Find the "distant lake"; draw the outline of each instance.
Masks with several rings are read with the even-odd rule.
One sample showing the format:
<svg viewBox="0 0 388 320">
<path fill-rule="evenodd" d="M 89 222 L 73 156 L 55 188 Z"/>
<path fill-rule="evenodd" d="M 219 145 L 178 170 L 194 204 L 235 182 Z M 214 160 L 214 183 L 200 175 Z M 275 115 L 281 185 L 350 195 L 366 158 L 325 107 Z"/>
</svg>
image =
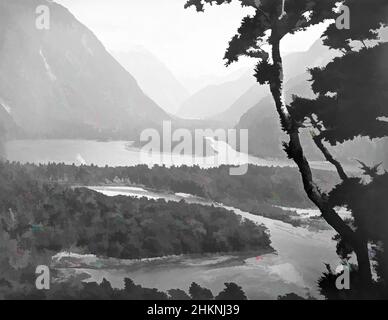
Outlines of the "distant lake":
<svg viewBox="0 0 388 320">
<path fill-rule="evenodd" d="M 205 157 L 177 154 L 170 154 L 157 152 L 149 154 L 137 148 L 132 147 L 132 143 L 125 141 L 112 141 L 106 142 L 86 140 L 14 140 L 6 143 L 6 155 L 8 160 L 24 163 L 46 164 L 50 162 L 81 165 L 82 164 L 92 164 L 100 166 L 134 166 L 142 164 L 151 166 L 156 164 L 168 166 L 197 165 L 203 168 L 215 167 L 223 164 L 232 165 L 239 165 L 248 163 L 260 166 L 295 166 L 292 161 L 276 159 L 263 159 L 251 156 L 234 151 L 230 152 L 226 155 L 224 151 L 231 148 L 226 143 L 222 142 L 213 141 L 212 147 L 217 153 L 217 157 Z M 310 163 L 314 169 L 333 170 L 332 166 L 325 162 L 316 161 Z M 354 167 L 346 169 L 354 171 Z"/>
</svg>

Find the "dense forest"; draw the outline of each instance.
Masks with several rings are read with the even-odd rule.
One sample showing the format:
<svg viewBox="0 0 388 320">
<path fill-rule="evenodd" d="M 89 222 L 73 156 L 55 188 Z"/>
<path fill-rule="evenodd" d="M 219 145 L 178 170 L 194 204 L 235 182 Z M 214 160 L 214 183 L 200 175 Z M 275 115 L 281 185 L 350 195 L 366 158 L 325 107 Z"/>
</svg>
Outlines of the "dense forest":
<svg viewBox="0 0 388 320">
<path fill-rule="evenodd" d="M 0 249 L 1 253 L 0 260 L 1 271 L 0 292 L 11 292 L 24 287 L 26 280 L 34 277 L 35 265 L 50 265 L 52 256 L 61 251 L 74 250 L 81 253 L 92 253 L 100 256 L 129 259 L 162 256 L 176 254 L 254 251 L 262 253 L 271 251 L 269 235 L 266 228 L 242 219 L 233 213 L 220 208 L 188 204 L 184 202 L 176 203 L 168 203 L 163 200 L 136 199 L 122 196 L 108 197 L 85 188 L 73 188 L 53 182 L 38 180 L 31 176 L 29 167 L 11 165 L 0 161 Z"/>
<path fill-rule="evenodd" d="M 85 247 L 87 252 L 118 258 L 135 258 L 159 256 L 171 254 L 237 251 L 268 247 L 269 241 L 265 229 L 247 221 L 243 221 L 234 214 L 220 208 L 186 204 L 185 202 L 175 203 L 168 203 L 163 200 L 136 199 L 123 196 L 112 198 L 84 188 L 73 189 L 53 183 L 47 183 L 34 180 L 23 167 L 16 168 L 1 163 L 0 168 L 1 185 L 0 204 L 3 228 L 14 236 L 21 237 L 20 242 L 33 243 L 37 249 L 58 251 L 73 247 Z M 27 235 L 32 230 L 34 236 L 32 241 Z"/>
<path fill-rule="evenodd" d="M 313 208 L 312 204 L 305 194 L 296 168 L 284 167 L 261 167 L 250 165 L 246 175 L 232 177 L 229 173 L 229 166 L 221 166 L 217 168 L 205 169 L 184 166 L 168 168 L 164 166 L 155 166 L 151 168 L 145 165 L 141 165 L 133 167 L 114 167 L 80 166 L 51 163 L 47 165 L 38 165 L 30 164 L 24 165 L 25 170 L 34 178 L 41 181 L 51 181 L 71 186 L 78 185 L 84 186 L 107 185 L 137 185 L 161 191 L 187 193 L 208 199 L 228 206 L 232 206 L 248 212 L 298 225 L 302 223 L 313 224 L 312 220 L 299 221 L 297 216 L 294 212 L 277 208 L 276 206 L 299 208 Z M 321 184 L 322 188 L 329 190 L 334 186 L 338 179 L 333 172 L 317 170 L 313 174 Z M 22 166 L 17 163 L 8 163 L 9 166 L 17 168 Z"/>
</svg>

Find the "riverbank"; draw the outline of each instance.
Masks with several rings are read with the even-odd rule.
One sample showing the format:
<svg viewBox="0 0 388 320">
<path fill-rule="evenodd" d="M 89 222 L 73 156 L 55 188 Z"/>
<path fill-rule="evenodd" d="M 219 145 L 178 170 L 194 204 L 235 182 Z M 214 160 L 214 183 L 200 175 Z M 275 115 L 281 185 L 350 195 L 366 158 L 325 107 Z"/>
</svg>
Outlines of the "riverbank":
<svg viewBox="0 0 388 320">
<path fill-rule="evenodd" d="M 132 185 L 128 186 L 112 183 L 108 183 L 95 186 L 77 186 L 84 187 L 103 193 L 108 196 L 127 195 L 138 198 L 145 197 L 149 199 L 163 199 L 167 201 L 173 201 L 178 202 L 183 200 L 189 203 L 194 203 L 206 205 L 216 205 L 220 203 L 227 206 L 237 208 L 243 211 L 249 212 L 254 215 L 260 216 L 284 222 L 290 224 L 295 227 L 302 227 L 307 228 L 313 231 L 325 230 L 329 230 L 330 226 L 321 218 L 318 210 L 313 208 L 307 209 L 280 207 L 263 203 L 261 205 L 257 202 L 248 200 L 244 202 L 238 201 L 234 199 L 224 199 L 224 201 L 218 202 L 212 199 L 208 199 L 184 193 L 174 193 L 169 190 L 158 190 L 147 187 L 143 185 Z M 310 214 L 305 213 L 310 212 Z"/>
<path fill-rule="evenodd" d="M 271 253 L 234 254 L 216 255 L 187 255 L 141 260 L 128 262 L 119 260 L 101 265 L 93 264 L 100 260 L 92 261 L 88 264 L 61 269 L 62 275 L 71 276 L 82 276 L 85 281 L 95 281 L 100 282 L 104 278 L 117 288 L 122 288 L 124 279 L 128 277 L 142 286 L 166 291 L 172 288 L 187 290 L 191 283 L 195 282 L 216 292 L 222 289 L 223 283 L 233 281 L 242 287 L 249 299 L 275 299 L 279 296 L 292 292 L 304 297 L 311 295 L 317 298 L 321 298 L 316 284 L 317 280 L 325 270 L 324 262 L 334 265 L 338 264 L 338 258 L 335 253 L 336 244 L 332 239 L 334 232 L 330 230 L 314 231 L 307 228 L 295 227 L 289 224 L 248 213 L 235 208 L 212 203 L 223 208 L 259 225 L 263 224 L 269 231 L 272 246 L 275 251 Z M 122 195 L 133 196 L 134 190 L 115 190 L 109 187 L 104 191 L 104 187 L 99 186 L 99 192 L 109 192 L 112 197 L 116 191 Z M 184 197 L 187 202 L 195 202 L 198 198 L 187 195 L 170 194 L 166 199 L 164 194 L 159 194 L 159 197 L 172 202 L 171 197 Z"/>
</svg>

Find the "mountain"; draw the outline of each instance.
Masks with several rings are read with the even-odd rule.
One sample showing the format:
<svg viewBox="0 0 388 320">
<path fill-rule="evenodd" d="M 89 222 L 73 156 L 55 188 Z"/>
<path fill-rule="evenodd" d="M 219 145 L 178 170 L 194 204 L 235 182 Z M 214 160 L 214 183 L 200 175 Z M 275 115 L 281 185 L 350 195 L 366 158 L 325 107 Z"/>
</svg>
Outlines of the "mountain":
<svg viewBox="0 0 388 320">
<path fill-rule="evenodd" d="M 238 122 L 242 115 L 246 112 L 259 101 L 270 94 L 269 86 L 265 85 L 260 85 L 257 83 L 255 83 L 242 95 L 225 111 L 212 117 L 213 119 L 217 119 L 222 122 L 227 123 L 234 127 Z"/>
<path fill-rule="evenodd" d="M 208 86 L 213 85 L 219 85 L 223 83 L 233 81 L 241 77 L 251 69 L 247 67 L 241 67 L 231 71 L 229 67 L 227 70 L 227 73 L 222 75 L 218 74 L 206 74 L 197 76 L 181 75 L 179 77 L 185 87 L 189 90 L 191 94 L 193 94 L 203 89 Z"/>
<path fill-rule="evenodd" d="M 14 0 L 0 2 L 0 87 L 1 121 L 11 122 L 15 124 L 25 137 L 74 138 L 125 138 L 136 137 L 143 128 L 159 126 L 162 120 L 170 118 L 157 104 L 143 93 L 134 77 L 130 74 L 111 56 L 93 33 L 76 19 L 65 7 L 50 1 L 38 0 Z M 48 6 L 50 11 L 50 30 L 39 30 L 36 26 L 36 8 L 43 4 Z"/>
<path fill-rule="evenodd" d="M 288 55 L 284 58 L 284 72 L 285 80 L 288 81 L 297 76 L 306 72 L 310 68 L 324 66 L 336 57 L 342 55 L 339 52 L 332 50 L 323 45 L 322 39 L 317 39 L 314 43 L 307 51 L 303 52 L 298 52 L 292 53 Z"/>
<path fill-rule="evenodd" d="M 214 84 L 207 86 L 196 93 L 184 102 L 178 112 L 178 116 L 185 118 L 203 119 L 208 118 L 212 118 L 213 116 L 223 112 L 249 88 L 255 83 L 255 79 L 252 75 L 251 70 L 236 79 L 219 84 Z"/>
<path fill-rule="evenodd" d="M 165 65 L 156 57 L 145 49 L 137 48 L 128 52 L 112 53 L 115 57 L 125 69 L 135 77 L 143 91 L 168 113 L 175 114 L 178 110 L 180 106 L 190 95 L 186 88 L 180 83 L 166 65 Z"/>
<path fill-rule="evenodd" d="M 262 157 L 284 157 L 284 153 L 281 146 L 281 142 L 285 137 L 280 127 L 278 117 L 272 97 L 268 91 L 268 86 L 261 86 L 256 83 L 256 89 L 252 88 L 241 97 L 224 113 L 216 117 L 234 124 L 241 114 L 240 120 L 237 120 L 237 129 L 249 129 L 249 150 L 251 154 L 258 155 Z M 311 77 L 307 71 L 311 67 L 324 66 L 339 54 L 329 49 L 323 45 L 322 41 L 319 38 L 311 47 L 308 51 L 289 54 L 284 59 L 285 89 L 285 94 L 287 103 L 292 102 L 292 95 L 297 95 L 309 98 L 314 97 L 309 80 Z M 310 141 L 307 144 L 307 152 L 314 156 L 318 156 Z M 268 95 L 262 98 L 267 91 Z M 267 87 L 266 91 L 262 87 Z M 308 136 L 305 141 L 309 141 Z"/>
<path fill-rule="evenodd" d="M 287 138 L 281 129 L 278 116 L 272 96 L 268 95 L 257 103 L 242 116 L 236 127 L 238 129 L 248 129 L 249 135 L 249 153 L 255 155 L 266 158 L 283 158 L 286 156 L 282 148 L 282 141 L 287 141 Z M 306 71 L 308 68 L 325 65 L 335 57 L 336 53 L 323 48 L 321 41 L 317 41 L 307 52 L 293 54 L 285 58 L 285 71 L 286 79 L 291 79 L 285 83 L 285 92 L 286 102 L 291 103 L 293 94 L 308 98 L 314 97 L 309 80 L 311 79 L 311 75 Z M 386 148 L 387 144 L 386 140 L 374 141 L 356 138 L 355 140 L 338 145 L 334 148 L 328 147 L 334 156 L 342 161 L 352 162 L 354 164 L 354 159 L 358 159 L 372 164 L 380 162 L 386 157 L 388 153 Z M 311 160 L 323 160 L 322 155 L 319 153 L 310 136 L 308 130 L 301 130 L 301 139 L 307 155 Z M 299 70 L 306 70 L 302 73 L 297 75 L 293 78 L 290 78 L 292 74 L 298 74 Z"/>
<path fill-rule="evenodd" d="M 281 129 L 274 102 L 271 95 L 264 98 L 252 108 L 243 115 L 236 127 L 238 129 L 247 129 L 249 134 L 249 139 L 248 148 L 250 154 L 266 158 L 284 158 L 285 156 L 281 143 L 285 136 Z M 310 75 L 306 72 L 292 79 L 285 84 L 285 92 L 286 102 L 289 103 L 292 101 L 292 94 L 313 98 L 314 94 L 308 81 Z M 313 152 L 312 146 L 307 147 Z"/>
<path fill-rule="evenodd" d="M 296 77 L 305 73 L 308 68 L 325 65 L 336 56 L 335 52 L 329 50 L 323 45 L 321 40 L 317 40 L 307 52 L 298 52 L 287 55 L 284 59 L 284 66 L 285 82 L 290 81 Z M 268 85 L 261 85 L 255 83 L 240 97 L 230 105 L 230 107 L 225 111 L 212 117 L 214 118 L 232 125 L 236 125 L 243 114 L 258 103 L 262 99 L 271 94 Z"/>
</svg>

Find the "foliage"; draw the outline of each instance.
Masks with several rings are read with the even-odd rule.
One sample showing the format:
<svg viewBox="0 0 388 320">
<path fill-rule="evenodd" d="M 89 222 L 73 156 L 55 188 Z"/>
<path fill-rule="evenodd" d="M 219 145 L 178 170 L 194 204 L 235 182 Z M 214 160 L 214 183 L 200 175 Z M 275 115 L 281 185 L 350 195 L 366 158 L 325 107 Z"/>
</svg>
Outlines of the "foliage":
<svg viewBox="0 0 388 320">
<path fill-rule="evenodd" d="M 255 76 L 260 84 L 271 83 L 278 81 L 278 77 L 277 66 L 271 61 L 270 56 L 265 49 L 266 44 L 276 45 L 285 35 L 295 33 L 322 22 L 327 19 L 335 18 L 335 13 L 332 9 L 336 7 L 337 0 L 327 0 L 323 1 L 315 0 L 286 0 L 285 5 L 286 16 L 282 16 L 282 1 L 266 0 L 254 1 L 256 0 L 239 0 L 241 6 L 251 7 L 255 10 L 255 14 L 246 16 L 242 21 L 241 25 L 237 33 L 232 39 L 226 52 L 225 57 L 227 65 L 237 61 L 242 56 L 248 56 L 259 60 L 255 70 Z M 204 11 L 206 4 L 228 4 L 232 0 L 189 0 L 186 4 L 186 8 L 193 6 L 199 11 Z"/>
<path fill-rule="evenodd" d="M 292 114 L 296 120 L 303 121 L 315 117 L 320 126 L 319 137 L 329 142 L 333 145 L 354 139 L 359 136 L 367 136 L 372 139 L 388 136 L 388 123 L 379 119 L 388 116 L 388 94 L 386 90 L 388 86 L 388 67 L 386 63 L 386 58 L 388 54 L 388 42 L 371 48 L 364 48 L 357 52 L 350 52 L 344 56 L 335 59 L 324 68 L 317 68 L 310 71 L 313 81 L 312 88 L 318 96 L 315 100 L 296 98 L 291 105 Z"/>
<path fill-rule="evenodd" d="M 331 48 L 341 50 L 345 52 L 352 50 L 354 41 L 359 41 L 364 42 L 368 40 L 379 40 L 379 34 L 375 31 L 388 24 L 387 23 L 387 13 L 388 5 L 385 0 L 370 0 L 366 1 L 362 0 L 346 0 L 342 3 L 349 7 L 350 14 L 351 28 L 349 29 L 338 30 L 335 24 L 330 25 L 323 35 L 325 45 Z"/>
<path fill-rule="evenodd" d="M 366 1 L 358 0 L 347 0 L 343 3 L 349 7 L 351 15 L 351 29 L 339 32 L 334 25 L 329 26 L 323 36 L 325 44 L 332 48 L 341 50 L 343 54 L 323 68 L 316 68 L 310 71 L 312 78 L 312 87 L 317 96 L 314 100 L 296 97 L 289 108 L 294 118 L 305 126 L 314 129 L 314 138 L 318 141 L 326 141 L 333 145 L 352 140 L 356 137 L 381 138 L 388 136 L 388 123 L 382 119 L 388 116 L 388 97 L 386 90 L 388 83 L 388 70 L 385 62 L 388 51 L 388 44 L 380 42 L 379 29 L 388 25 L 388 2 L 379 0 Z M 351 275 L 351 290 L 342 292 L 337 290 L 334 283 L 337 276 L 329 267 L 319 282 L 322 293 L 329 299 L 387 298 L 388 289 L 387 282 L 388 262 L 388 239 L 386 233 L 388 226 L 386 195 L 388 188 L 388 173 L 380 170 L 380 164 L 370 166 L 360 162 L 365 178 L 342 177 L 343 181 L 330 192 L 327 198 L 330 206 L 346 206 L 352 213 L 352 219 L 344 222 L 354 230 L 359 240 L 364 242 L 365 249 L 370 251 L 367 258 L 373 262 L 377 280 L 367 284 L 360 281 L 361 274 L 359 266 L 352 266 Z M 335 238 L 338 242 L 337 252 L 344 261 L 348 260 L 355 249 L 340 235 Z"/>
<path fill-rule="evenodd" d="M 294 301 L 299 300 L 316 300 L 316 299 L 310 296 L 306 299 L 294 293 L 289 293 L 278 297 L 277 300 L 290 300 Z"/>
<path fill-rule="evenodd" d="M 269 239 L 265 228 L 254 224 L 220 208 L 197 205 L 190 205 L 183 202 L 178 203 L 126 197 L 109 197 L 84 188 L 71 189 L 53 183 L 49 184 L 31 179 L 26 170 L 1 164 L 0 169 L 0 194 L 1 230 L 9 234 L 11 238 L 18 238 L 21 245 L 27 248 L 33 247 L 41 251 L 47 250 L 58 251 L 75 247 L 85 248 L 86 252 L 112 257 L 125 258 L 135 258 L 150 257 L 174 254 L 249 250 L 268 247 Z"/>
<path fill-rule="evenodd" d="M 195 283 L 192 283 L 189 289 L 189 293 L 192 300 L 211 300 L 213 299 L 213 295 L 211 291 L 209 289 L 201 287 L 201 286 L 194 282 Z"/>
<path fill-rule="evenodd" d="M 15 166 L 0 162 L 0 297 L 10 291 L 23 292 L 35 283 L 35 269 L 37 265 L 50 265 L 52 256 L 61 251 L 75 251 L 81 253 L 90 253 L 102 256 L 129 259 L 193 253 L 215 253 L 260 250 L 271 250 L 269 235 L 265 227 L 257 225 L 221 208 L 188 204 L 183 201 L 179 203 L 122 197 L 109 197 L 84 188 L 70 188 L 57 183 L 33 179 L 24 166 Z M 87 298 L 98 288 L 85 286 Z"/>
<path fill-rule="evenodd" d="M 30 164 L 24 165 L 24 169 L 35 179 L 42 181 L 52 181 L 67 185 L 134 185 L 144 186 L 148 188 L 170 192 L 186 193 L 201 197 L 246 211 L 296 225 L 295 215 L 274 206 L 284 206 L 300 208 L 309 208 L 313 205 L 304 194 L 302 184 L 299 180 L 297 169 L 293 168 L 267 167 L 261 167 L 250 165 L 247 174 L 240 176 L 230 176 L 228 166 L 222 166 L 218 168 L 204 169 L 197 167 L 175 167 L 167 168 L 163 166 L 155 166 L 151 168 L 144 165 L 133 167 L 113 167 L 81 166 L 81 167 L 50 163 L 46 165 L 36 165 Z M 333 172 L 315 170 L 314 175 L 325 190 L 330 190 L 338 180 Z M 10 166 L 21 167 L 16 163 L 10 164 Z"/>
<path fill-rule="evenodd" d="M 225 283 L 225 287 L 226 287 L 223 291 L 219 293 L 219 295 L 215 297 L 215 300 L 247 300 L 247 298 L 244 292 L 241 287 L 234 283 Z"/>
<path fill-rule="evenodd" d="M 104 278 L 101 283 L 91 282 L 81 282 L 78 278 L 73 278 L 65 282 L 55 282 L 48 291 L 39 291 L 32 287 L 27 290 L 10 292 L 5 295 L 6 299 L 19 300 L 158 300 L 213 300 L 213 295 L 209 289 L 203 288 L 193 282 L 190 287 L 190 291 L 193 292 L 194 298 L 192 298 L 184 291 L 180 289 L 170 289 L 167 294 L 156 289 L 145 288 L 140 285 L 136 285 L 130 278 L 124 278 L 124 289 L 113 288 L 110 282 Z M 239 295 L 245 297 L 246 300 L 245 294 L 240 287 L 233 283 L 229 283 L 223 292 L 230 291 L 229 287 L 239 288 Z M 229 300 L 227 295 L 223 297 L 222 292 L 215 298 L 218 300 Z"/>
<path fill-rule="evenodd" d="M 341 50 L 345 55 L 337 58 L 324 68 L 311 70 L 313 91 L 318 95 L 316 99 L 296 98 L 291 105 L 287 106 L 284 100 L 283 84 L 284 78 L 280 42 L 285 35 L 300 31 L 327 19 L 336 18 L 335 8 L 338 1 L 286 0 L 286 15 L 281 15 L 280 6 L 284 1 L 265 0 L 261 1 L 240 0 L 241 5 L 255 8 L 255 14 L 244 18 L 238 33 L 231 41 L 225 55 L 228 65 L 243 55 L 259 59 L 255 70 L 257 81 L 261 84 L 269 84 L 283 130 L 289 136 L 289 142 L 282 143 L 289 158 L 298 165 L 306 194 L 321 211 L 324 218 L 338 233 L 339 246 L 337 251 L 344 257 L 354 251 L 357 257 L 358 269 L 353 274 L 356 278 L 356 292 L 364 291 L 368 293 L 376 287 L 372 277 L 368 245 L 372 244 L 376 245 L 375 253 L 379 283 L 385 286 L 388 262 L 384 249 L 388 246 L 387 237 L 380 231 L 387 226 L 386 203 L 379 195 L 386 193 L 387 187 L 386 183 L 388 172 L 379 176 L 378 166 L 373 166 L 366 171 L 370 179 L 370 183 L 348 177 L 340 164 L 330 153 L 322 141 L 327 141 L 334 145 L 362 136 L 373 138 L 387 137 L 387 69 L 384 59 L 387 55 L 388 46 L 379 44 L 379 29 L 388 25 L 388 4 L 386 0 L 345 0 L 341 3 L 350 7 L 351 19 L 351 29 L 338 30 L 333 22 L 324 35 L 324 43 L 332 48 Z M 313 140 L 326 159 L 334 165 L 343 182 L 329 194 L 322 190 L 313 176 L 301 142 L 299 131 L 303 127 L 311 127 Z M 190 0 L 185 6 L 194 6 L 202 12 L 206 3 L 217 4 L 230 3 L 230 0 Z M 336 205 L 344 205 L 352 210 L 353 220 L 349 221 L 343 220 L 334 209 Z M 271 52 L 267 53 L 264 49 L 264 45 L 269 45 Z M 332 275 L 330 271 L 323 277 L 330 280 Z"/>
</svg>

